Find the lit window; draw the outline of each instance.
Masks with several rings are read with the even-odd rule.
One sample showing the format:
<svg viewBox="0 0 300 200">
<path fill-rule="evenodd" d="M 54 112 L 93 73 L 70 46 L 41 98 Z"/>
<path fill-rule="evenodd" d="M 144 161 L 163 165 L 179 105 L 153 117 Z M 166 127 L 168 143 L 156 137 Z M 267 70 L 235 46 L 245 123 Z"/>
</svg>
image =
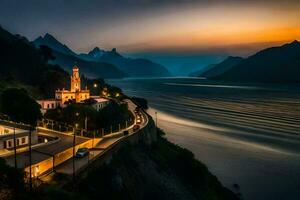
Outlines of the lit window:
<svg viewBox="0 0 300 200">
<path fill-rule="evenodd" d="M 13 143 L 12 138 L 11 140 L 7 140 L 6 143 L 6 148 L 10 148 L 13 147 Z"/>
</svg>

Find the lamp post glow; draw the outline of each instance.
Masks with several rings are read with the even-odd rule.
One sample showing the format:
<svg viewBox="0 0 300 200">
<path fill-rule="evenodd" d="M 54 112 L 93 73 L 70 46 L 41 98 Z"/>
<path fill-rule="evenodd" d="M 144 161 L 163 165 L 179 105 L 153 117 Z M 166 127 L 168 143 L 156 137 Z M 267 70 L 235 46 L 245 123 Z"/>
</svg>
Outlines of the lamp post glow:
<svg viewBox="0 0 300 200">
<path fill-rule="evenodd" d="M 31 126 L 29 128 L 29 189 L 31 194 L 32 190 L 32 145 L 31 147 L 32 143 L 32 139 Z"/>
<path fill-rule="evenodd" d="M 14 142 L 14 157 L 15 165 L 15 169 L 17 169 L 17 154 L 16 147 L 17 149 L 16 144 L 17 146 L 16 140 L 16 136 L 15 127 L 13 128 L 14 134 L 14 138 L 13 136 Z"/>
<path fill-rule="evenodd" d="M 157 123 L 157 112 L 155 112 L 156 120 L 156 128 L 158 124 Z"/>
<path fill-rule="evenodd" d="M 73 161 L 72 159 L 73 163 L 72 163 L 73 165 L 73 183 L 75 183 L 75 152 L 76 138 L 76 130 L 78 126 L 77 122 L 75 125 L 75 128 L 73 128 Z"/>
<path fill-rule="evenodd" d="M 73 128 L 73 160 L 72 158 L 73 164 L 72 162 L 73 166 L 73 182 L 75 185 L 75 153 L 76 137 L 76 130 L 78 127 L 78 123 L 75 123 L 75 128 Z M 75 114 L 78 118 L 79 114 L 78 112 L 77 112 Z"/>
<path fill-rule="evenodd" d="M 155 112 L 156 120 L 156 136 L 158 133 L 158 127 L 157 116 L 157 112 Z"/>
</svg>

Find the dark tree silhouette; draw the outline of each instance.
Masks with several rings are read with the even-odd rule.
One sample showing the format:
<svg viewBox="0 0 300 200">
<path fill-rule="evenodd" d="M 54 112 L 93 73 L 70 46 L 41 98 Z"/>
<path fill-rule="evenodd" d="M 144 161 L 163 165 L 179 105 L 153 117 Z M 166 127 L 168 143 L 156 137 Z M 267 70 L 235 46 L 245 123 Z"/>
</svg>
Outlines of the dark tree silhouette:
<svg viewBox="0 0 300 200">
<path fill-rule="evenodd" d="M 17 121 L 29 124 L 35 127 L 37 120 L 42 117 L 41 116 L 40 105 L 33 99 L 29 96 L 25 90 L 12 88 L 13 89 L 8 89 L 3 92 L 1 96 L 1 104 L 2 112 L 10 117 L 13 121 Z"/>
</svg>

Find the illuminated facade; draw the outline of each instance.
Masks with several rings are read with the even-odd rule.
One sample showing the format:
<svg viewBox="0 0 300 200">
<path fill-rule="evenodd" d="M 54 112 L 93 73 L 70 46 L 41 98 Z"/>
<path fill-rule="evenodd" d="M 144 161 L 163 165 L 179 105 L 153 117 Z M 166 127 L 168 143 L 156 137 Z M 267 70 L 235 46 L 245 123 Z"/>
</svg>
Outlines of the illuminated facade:
<svg viewBox="0 0 300 200">
<path fill-rule="evenodd" d="M 37 102 L 41 105 L 41 109 L 42 113 L 44 113 L 48 110 L 50 109 L 54 109 L 60 106 L 60 107 L 64 107 L 66 102 L 70 101 L 71 100 L 77 103 L 81 103 L 85 100 L 91 98 L 95 100 L 95 102 L 92 106 L 97 110 L 99 110 L 105 107 L 109 102 L 109 100 L 104 98 L 100 98 L 99 96 L 90 96 L 90 92 L 87 88 L 83 89 L 81 87 L 81 81 L 79 72 L 79 68 L 76 66 L 74 66 L 72 72 L 72 76 L 70 77 L 71 81 L 70 90 L 63 89 L 59 89 L 55 91 L 55 97 L 54 99 L 50 99 L 38 100 Z"/>
<path fill-rule="evenodd" d="M 83 90 L 81 88 L 81 82 L 79 72 L 79 68 L 76 66 L 74 66 L 73 69 L 73 73 L 71 77 L 71 89 L 69 90 L 61 89 L 63 90 L 56 90 L 55 95 L 55 99 L 58 100 L 61 106 L 65 104 L 65 102 L 71 100 L 75 100 L 76 103 L 78 103 L 90 98 L 90 92 L 87 88 Z"/>
<path fill-rule="evenodd" d="M 54 109 L 58 107 L 59 106 L 63 107 L 67 101 L 72 100 L 78 103 L 90 98 L 90 92 L 86 87 L 83 91 L 81 88 L 81 81 L 79 72 L 79 68 L 76 66 L 74 66 L 72 71 L 71 82 L 70 90 L 63 89 L 59 89 L 55 91 L 55 99 L 50 99 L 38 100 L 37 102 L 41 105 L 41 109 L 44 114 L 48 109 Z"/>
</svg>

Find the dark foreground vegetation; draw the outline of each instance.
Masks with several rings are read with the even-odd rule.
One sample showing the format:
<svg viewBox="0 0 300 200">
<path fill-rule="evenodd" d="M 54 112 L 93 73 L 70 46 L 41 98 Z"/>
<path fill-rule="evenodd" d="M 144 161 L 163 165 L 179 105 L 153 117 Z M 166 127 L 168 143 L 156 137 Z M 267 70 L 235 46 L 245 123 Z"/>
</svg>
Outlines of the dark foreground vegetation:
<svg viewBox="0 0 300 200">
<path fill-rule="evenodd" d="M 191 152 L 169 142 L 164 137 L 159 137 L 158 141 L 150 147 L 143 144 L 133 146 L 129 145 L 121 148 L 118 153 L 114 155 L 110 163 L 97 168 L 91 169 L 86 177 L 77 181 L 75 189 L 71 183 L 72 178 L 57 174 L 55 179 L 54 184 L 41 185 L 35 189 L 32 195 L 22 192 L 13 192 L 16 190 L 24 191 L 24 188 L 9 189 L 7 199 L 34 199 L 57 200 L 62 199 L 66 200 L 77 199 L 87 200 L 98 199 L 122 200 L 133 199 L 139 200 L 140 199 L 146 200 L 158 199 L 182 199 L 229 200 L 239 199 L 234 193 L 223 187 L 216 177 L 211 174 L 205 165 L 195 159 Z M 60 183 L 70 181 L 62 187 Z M 5 181 L 4 184 L 9 185 Z"/>
<path fill-rule="evenodd" d="M 237 199 L 233 193 L 225 188 L 218 182 L 217 178 L 208 171 L 207 167 L 195 159 L 193 154 L 189 151 L 173 144 L 169 142 L 164 138 L 160 137 L 157 143 L 150 147 L 141 144 L 137 146 L 128 146 L 122 149 L 114 157 L 111 163 L 100 168 L 92 170 L 87 178 L 83 180 L 79 183 L 77 188 L 78 192 L 89 199 L 98 199 L 102 198 L 107 199 L 175 199 Z"/>
<path fill-rule="evenodd" d="M 148 102 L 145 98 L 135 97 L 131 97 L 132 101 L 133 101 L 139 106 L 144 109 L 148 109 L 149 107 L 148 106 Z"/>
<path fill-rule="evenodd" d="M 87 120 L 87 130 L 90 131 L 103 129 L 103 133 L 109 133 L 118 130 L 120 124 L 120 128 L 124 128 L 127 125 L 133 123 L 134 116 L 128 109 L 127 104 L 119 103 L 112 101 L 107 106 L 102 109 L 98 111 L 93 108 L 87 104 L 71 104 L 64 108 L 59 107 L 59 108 L 47 111 L 44 116 L 45 118 L 53 120 L 57 122 L 69 124 L 69 125 L 73 126 L 77 125 L 79 129 L 85 128 L 85 120 Z"/>
<path fill-rule="evenodd" d="M 40 110 L 40 106 L 35 100 L 30 97 L 25 89 L 21 89 L 11 88 L 6 90 L 2 93 L 0 93 L 0 113 L 2 113 L 8 116 L 10 120 L 17 122 L 22 122 L 28 124 L 35 125 L 37 120 L 41 118 L 42 115 Z"/>
</svg>

